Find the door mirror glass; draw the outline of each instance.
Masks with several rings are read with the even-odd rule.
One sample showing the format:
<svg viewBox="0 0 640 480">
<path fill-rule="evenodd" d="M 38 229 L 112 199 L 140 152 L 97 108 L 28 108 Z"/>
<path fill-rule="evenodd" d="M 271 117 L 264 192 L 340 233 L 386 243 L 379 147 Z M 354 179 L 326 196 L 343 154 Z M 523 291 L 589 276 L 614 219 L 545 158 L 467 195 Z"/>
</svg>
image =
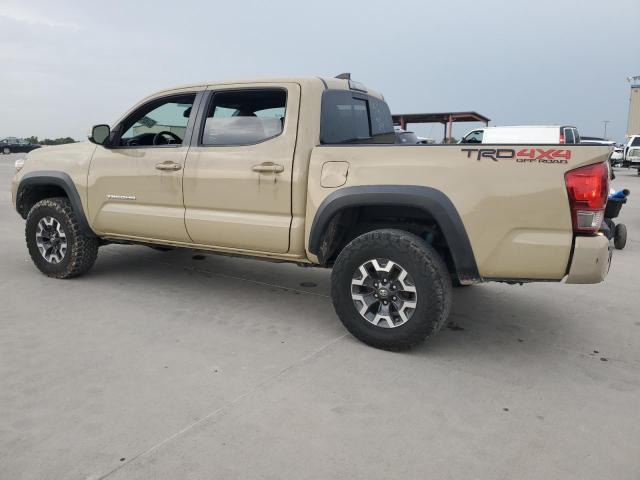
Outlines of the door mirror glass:
<svg viewBox="0 0 640 480">
<path fill-rule="evenodd" d="M 110 129 L 109 125 L 103 124 L 93 126 L 91 134 L 88 139 L 93 143 L 100 145 L 104 145 L 104 144 L 109 137 L 110 133 Z"/>
</svg>

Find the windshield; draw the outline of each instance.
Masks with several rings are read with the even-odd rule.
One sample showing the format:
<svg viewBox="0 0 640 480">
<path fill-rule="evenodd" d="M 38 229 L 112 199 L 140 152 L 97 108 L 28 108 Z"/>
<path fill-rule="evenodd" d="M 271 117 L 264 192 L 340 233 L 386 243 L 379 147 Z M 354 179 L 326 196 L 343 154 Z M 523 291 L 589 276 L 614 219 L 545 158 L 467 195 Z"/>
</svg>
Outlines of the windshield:
<svg viewBox="0 0 640 480">
<path fill-rule="evenodd" d="M 483 130 L 477 130 L 472 132 L 471 132 L 466 136 L 465 136 L 461 142 L 462 143 L 482 143 L 483 137 Z"/>
<path fill-rule="evenodd" d="M 396 132 L 396 139 L 395 143 L 397 144 L 414 145 L 420 142 L 417 136 L 414 132 Z"/>
</svg>

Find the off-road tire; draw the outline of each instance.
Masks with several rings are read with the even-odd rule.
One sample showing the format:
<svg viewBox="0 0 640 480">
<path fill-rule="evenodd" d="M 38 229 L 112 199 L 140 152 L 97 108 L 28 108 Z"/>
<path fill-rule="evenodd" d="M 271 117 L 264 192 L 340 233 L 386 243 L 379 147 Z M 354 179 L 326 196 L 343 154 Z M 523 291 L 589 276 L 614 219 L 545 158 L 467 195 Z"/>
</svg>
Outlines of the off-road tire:
<svg viewBox="0 0 640 480">
<path fill-rule="evenodd" d="M 441 256 L 428 244 L 418 236 L 401 230 L 389 229 L 382 229 L 366 233 L 354 239 L 341 251 L 334 264 L 331 279 L 331 294 L 335 311 L 347 330 L 357 338 L 370 346 L 387 350 L 398 351 L 408 349 L 423 342 L 437 333 L 447 321 L 450 309 L 452 296 L 452 284 L 448 270 Z M 360 315 L 351 296 L 352 280 L 359 266 L 368 260 L 380 258 L 391 260 L 406 270 L 414 280 L 418 295 L 416 308 L 408 322 L 394 328 L 381 328 L 368 321 Z"/>
<path fill-rule="evenodd" d="M 2 149 L 2 153 L 5 154 L 9 154 L 11 153 L 11 149 L 7 147 L 6 147 Z"/>
<path fill-rule="evenodd" d="M 99 238 L 83 235 L 77 217 L 68 199 L 63 197 L 43 199 L 38 202 L 31 208 L 26 221 L 25 234 L 28 250 L 33 262 L 40 271 L 50 277 L 62 279 L 75 277 L 85 273 L 93 266 L 97 256 L 99 244 Z M 56 264 L 48 262 L 39 251 L 36 241 L 36 231 L 39 220 L 46 217 L 52 217 L 59 222 L 66 235 L 67 245 L 67 250 L 62 260 Z"/>
<path fill-rule="evenodd" d="M 619 250 L 623 249 L 626 245 L 627 239 L 627 232 L 626 225 L 622 224 L 616 224 L 614 231 L 614 244 L 615 248 Z"/>
</svg>

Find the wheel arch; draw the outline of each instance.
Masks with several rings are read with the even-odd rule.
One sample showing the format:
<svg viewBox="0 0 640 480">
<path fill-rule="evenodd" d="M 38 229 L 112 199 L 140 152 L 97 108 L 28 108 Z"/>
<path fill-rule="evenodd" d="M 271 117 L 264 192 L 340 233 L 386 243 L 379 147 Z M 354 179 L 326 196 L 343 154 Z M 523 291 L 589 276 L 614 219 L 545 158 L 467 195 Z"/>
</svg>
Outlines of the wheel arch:
<svg viewBox="0 0 640 480">
<path fill-rule="evenodd" d="M 95 236 L 87 220 L 80 197 L 73 181 L 69 175 L 63 172 L 55 171 L 35 171 L 25 174 L 21 179 L 16 192 L 16 209 L 20 215 L 24 218 L 28 215 L 29 211 L 34 204 L 43 199 L 59 196 L 63 193 L 69 200 L 76 216 L 83 234 L 90 236 Z"/>
<path fill-rule="evenodd" d="M 454 205 L 444 193 L 431 187 L 407 185 L 374 185 L 372 186 L 361 186 L 347 187 L 334 191 L 322 202 L 317 211 L 311 227 L 308 246 L 309 252 L 317 256 L 321 264 L 326 264 L 332 253 L 332 243 L 342 213 L 356 208 L 403 207 L 405 211 L 419 212 L 437 225 L 448 248 L 455 273 L 462 283 L 472 283 L 481 280 L 470 242 L 464 225 Z"/>
</svg>

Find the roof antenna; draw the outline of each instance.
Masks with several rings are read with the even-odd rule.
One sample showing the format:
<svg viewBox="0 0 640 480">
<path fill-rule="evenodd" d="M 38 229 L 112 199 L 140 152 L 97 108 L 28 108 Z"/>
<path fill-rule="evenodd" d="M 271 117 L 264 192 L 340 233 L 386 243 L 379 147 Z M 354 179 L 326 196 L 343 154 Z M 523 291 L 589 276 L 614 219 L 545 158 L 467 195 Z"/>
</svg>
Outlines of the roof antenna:
<svg viewBox="0 0 640 480">
<path fill-rule="evenodd" d="M 350 80 L 351 78 L 351 73 L 347 73 L 349 72 L 345 73 L 342 73 L 336 76 L 335 78 L 338 79 Z"/>
</svg>

